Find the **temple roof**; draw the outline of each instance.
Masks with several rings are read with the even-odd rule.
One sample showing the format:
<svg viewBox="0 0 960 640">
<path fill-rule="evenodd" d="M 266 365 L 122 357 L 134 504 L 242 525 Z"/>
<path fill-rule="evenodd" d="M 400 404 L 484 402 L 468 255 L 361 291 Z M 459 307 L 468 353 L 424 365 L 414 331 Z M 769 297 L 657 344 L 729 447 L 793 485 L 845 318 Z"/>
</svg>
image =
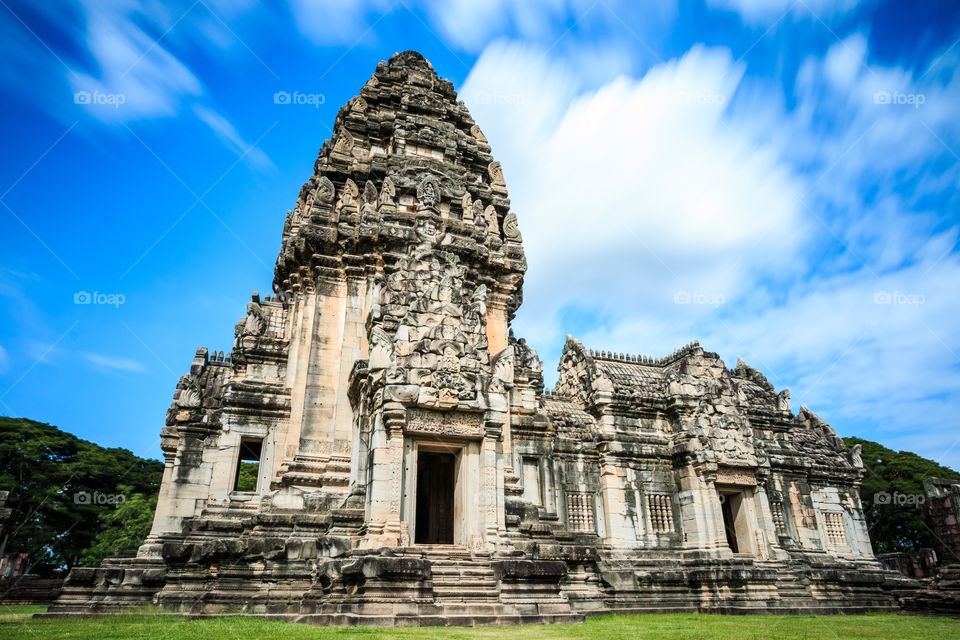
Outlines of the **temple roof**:
<svg viewBox="0 0 960 640">
<path fill-rule="evenodd" d="M 442 238 L 441 246 L 504 284 L 500 288 L 512 313 L 521 300 L 520 285 L 526 268 L 516 216 L 512 212 L 501 165 L 493 158 L 488 141 L 449 81 L 441 78 L 419 52 L 405 51 L 381 62 L 361 90 L 338 111 L 330 138 L 323 143 L 309 179 L 305 182 L 286 221 L 274 278 L 275 290 L 289 291 L 318 267 L 332 273 L 346 264 L 376 263 L 376 256 L 406 254 L 418 218 L 433 217 Z"/>
<path fill-rule="evenodd" d="M 415 188 L 421 172 L 425 169 L 433 170 L 439 178 L 443 196 L 459 203 L 465 193 L 505 209 L 509 207 L 506 187 L 491 175 L 490 165 L 494 162 L 488 142 L 449 81 L 440 78 L 428 61 L 415 51 L 404 51 L 379 64 L 374 73 L 357 94 L 341 108 L 334 123 L 332 136 L 324 142 L 317 160 L 315 173 L 329 177 L 337 187 L 348 177 L 359 185 L 369 178 L 376 184 L 389 175 L 399 191 Z"/>
</svg>

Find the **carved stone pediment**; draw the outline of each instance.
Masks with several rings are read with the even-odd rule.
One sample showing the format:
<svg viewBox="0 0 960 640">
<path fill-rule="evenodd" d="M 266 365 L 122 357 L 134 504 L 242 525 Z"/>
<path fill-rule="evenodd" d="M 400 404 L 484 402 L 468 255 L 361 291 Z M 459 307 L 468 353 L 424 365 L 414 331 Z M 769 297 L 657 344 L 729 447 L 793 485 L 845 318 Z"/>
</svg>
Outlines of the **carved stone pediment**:
<svg viewBox="0 0 960 640">
<path fill-rule="evenodd" d="M 449 437 L 479 439 L 483 437 L 483 423 L 481 414 L 460 412 L 446 412 L 423 410 L 408 410 L 405 432 L 412 435 L 445 436 Z"/>
</svg>

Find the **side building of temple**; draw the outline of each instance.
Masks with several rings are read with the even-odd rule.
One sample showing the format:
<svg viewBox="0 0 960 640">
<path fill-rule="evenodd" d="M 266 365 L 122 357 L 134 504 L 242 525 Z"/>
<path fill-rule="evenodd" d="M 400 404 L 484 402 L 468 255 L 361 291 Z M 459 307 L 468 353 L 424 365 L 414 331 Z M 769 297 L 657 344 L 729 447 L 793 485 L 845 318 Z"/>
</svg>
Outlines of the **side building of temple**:
<svg viewBox="0 0 960 640">
<path fill-rule="evenodd" d="M 563 349 L 556 388 L 546 392 L 539 356 L 509 328 L 520 303 L 526 263 L 517 216 L 511 209 L 503 174 L 485 137 L 453 90 L 418 53 L 404 52 L 381 64 L 356 97 L 344 106 L 284 226 L 272 296 L 251 295 L 230 355 L 198 349 L 188 373 L 179 380 L 161 437 L 165 468 L 153 530 L 136 557 L 107 559 L 99 568 L 74 568 L 49 615 L 117 612 L 131 605 L 156 604 L 168 612 L 199 615 L 247 614 L 323 624 L 475 624 L 570 621 L 603 611 L 848 612 L 894 609 L 896 602 L 881 589 L 886 574 L 873 556 L 858 492 L 864 469 L 857 450 L 847 450 L 831 428 L 805 407 L 793 414 L 786 390 L 777 391 L 761 373 L 740 361 L 733 369 L 695 342 L 662 359 L 590 350 L 571 336 Z"/>
</svg>

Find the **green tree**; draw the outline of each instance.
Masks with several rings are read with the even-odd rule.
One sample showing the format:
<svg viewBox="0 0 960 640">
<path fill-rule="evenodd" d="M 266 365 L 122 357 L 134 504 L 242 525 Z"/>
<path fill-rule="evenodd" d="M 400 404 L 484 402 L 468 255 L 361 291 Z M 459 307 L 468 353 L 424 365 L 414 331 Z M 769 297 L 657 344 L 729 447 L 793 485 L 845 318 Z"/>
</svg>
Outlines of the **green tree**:
<svg viewBox="0 0 960 640">
<path fill-rule="evenodd" d="M 861 490 L 861 498 L 875 553 L 882 553 L 913 550 L 933 546 L 933 536 L 924 519 L 923 501 L 925 500 L 924 479 L 935 477 L 960 479 L 960 473 L 911 452 L 894 451 L 872 441 L 852 437 L 843 439 L 848 448 L 858 444 L 862 446 L 862 456 L 866 473 Z"/>
<path fill-rule="evenodd" d="M 77 563 L 85 551 L 93 545 L 104 524 L 105 517 L 121 504 L 121 495 L 128 499 L 121 484 L 135 495 L 153 496 L 158 492 L 163 467 L 162 462 L 140 458 L 125 449 L 103 448 L 46 424 L 19 418 L 0 418 L 0 489 L 11 492 L 6 505 L 13 510 L 4 525 L 0 546 L 7 552 L 26 552 L 30 554 L 32 571 L 42 575 L 60 573 Z"/>
<path fill-rule="evenodd" d="M 121 485 L 121 490 L 124 500 L 114 509 L 105 511 L 100 519 L 101 528 L 97 534 L 92 545 L 81 554 L 80 564 L 96 566 L 105 558 L 116 555 L 122 551 L 136 549 L 144 541 L 151 528 L 157 501 L 157 494 L 149 496 L 135 492 L 131 486 Z"/>
<path fill-rule="evenodd" d="M 259 466 L 259 462 L 241 461 L 238 468 L 238 474 L 236 484 L 236 490 L 250 492 L 256 491 L 258 482 Z"/>
</svg>

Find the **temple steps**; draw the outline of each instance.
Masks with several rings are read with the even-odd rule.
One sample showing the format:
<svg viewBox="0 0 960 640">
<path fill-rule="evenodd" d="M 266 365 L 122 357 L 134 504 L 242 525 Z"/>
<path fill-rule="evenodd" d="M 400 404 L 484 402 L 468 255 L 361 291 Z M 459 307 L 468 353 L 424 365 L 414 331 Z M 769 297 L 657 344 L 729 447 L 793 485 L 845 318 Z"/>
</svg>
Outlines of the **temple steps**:
<svg viewBox="0 0 960 640">
<path fill-rule="evenodd" d="M 434 597 L 438 606 L 488 603 L 492 605 L 499 602 L 499 587 L 497 578 L 487 559 L 473 557 L 466 547 L 455 545 L 431 545 L 418 547 L 418 551 L 431 563 L 432 582 Z"/>
<path fill-rule="evenodd" d="M 464 559 L 431 560 L 432 579 L 434 596 L 438 604 L 455 603 L 498 602 L 499 598 L 498 582 L 493 570 L 487 562 Z"/>
</svg>

